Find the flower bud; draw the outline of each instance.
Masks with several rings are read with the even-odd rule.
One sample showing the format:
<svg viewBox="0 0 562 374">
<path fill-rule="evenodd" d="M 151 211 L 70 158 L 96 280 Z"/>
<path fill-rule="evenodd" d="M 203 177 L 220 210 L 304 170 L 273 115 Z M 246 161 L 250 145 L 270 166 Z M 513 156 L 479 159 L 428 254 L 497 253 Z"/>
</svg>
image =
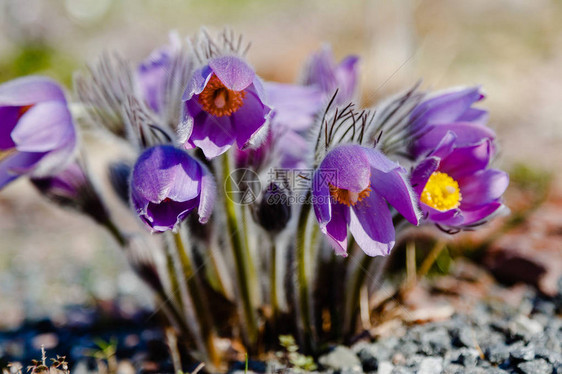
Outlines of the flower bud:
<svg viewBox="0 0 562 374">
<path fill-rule="evenodd" d="M 261 200 L 254 212 L 254 220 L 267 231 L 274 234 L 278 233 L 284 229 L 291 217 L 291 208 L 289 200 L 290 194 L 286 187 L 278 185 L 274 183 L 270 183 L 264 192 Z"/>
</svg>

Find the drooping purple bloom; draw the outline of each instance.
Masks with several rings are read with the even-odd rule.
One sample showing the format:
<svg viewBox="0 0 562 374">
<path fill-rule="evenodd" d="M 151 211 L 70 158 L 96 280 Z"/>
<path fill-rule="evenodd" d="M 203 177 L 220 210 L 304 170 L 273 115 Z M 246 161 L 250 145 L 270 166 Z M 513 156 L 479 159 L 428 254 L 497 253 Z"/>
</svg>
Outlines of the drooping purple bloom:
<svg viewBox="0 0 562 374">
<path fill-rule="evenodd" d="M 27 174 L 42 176 L 53 174 L 65 167 L 75 150 L 76 144 L 76 132 L 63 91 L 59 85 L 48 77 L 30 76 L 16 79 L 0 85 L 0 188 L 22 175 Z"/>
<path fill-rule="evenodd" d="M 308 61 L 304 75 L 304 84 L 317 87 L 327 96 L 331 97 L 338 89 L 338 93 L 334 101 L 334 105 L 342 105 L 355 100 L 358 93 L 358 67 L 359 57 L 354 55 L 347 56 L 337 65 L 330 47 L 326 45 L 319 51 L 313 54 Z"/>
<path fill-rule="evenodd" d="M 133 169 L 130 188 L 131 192 L 131 200 L 136 211 L 143 222 L 151 228 L 153 232 L 161 232 L 173 229 L 186 218 L 188 214 L 197 208 L 200 222 L 205 224 L 211 215 L 214 205 L 216 190 L 214 179 L 207 168 L 184 151 L 169 145 L 161 145 L 145 150 L 138 159 Z"/>
<path fill-rule="evenodd" d="M 184 146 L 188 149 L 197 147 L 201 148 L 207 158 L 211 159 L 225 152 L 235 143 L 240 149 L 244 149 L 256 141 L 260 132 L 269 119 L 271 109 L 265 102 L 265 94 L 261 81 L 250 66 L 241 57 L 231 56 L 221 56 L 209 60 L 208 64 L 196 70 L 188 84 L 183 97 L 184 105 L 184 114 L 181 132 L 185 140 Z"/>
<path fill-rule="evenodd" d="M 421 210 L 429 221 L 446 227 L 461 228 L 480 223 L 496 212 L 502 207 L 501 197 L 508 185 L 509 179 L 507 173 L 499 170 L 488 168 L 493 152 L 493 145 L 490 139 L 482 139 L 479 143 L 468 145 L 458 145 L 456 136 L 451 132 L 443 138 L 441 142 L 425 159 L 421 160 L 413 170 L 411 180 L 415 192 L 420 198 Z"/>
<path fill-rule="evenodd" d="M 93 218 L 96 222 L 101 223 L 107 222 L 109 218 L 109 214 L 90 178 L 82 167 L 77 162 L 73 162 L 60 172 L 53 176 L 37 178 L 32 177 L 31 181 L 36 188 L 47 198 L 62 206 L 71 208 L 86 214 Z"/>
<path fill-rule="evenodd" d="M 404 169 L 377 150 L 356 145 L 340 145 L 329 152 L 325 157 L 314 174 L 312 187 L 314 210 L 322 231 L 330 241 L 338 254 L 347 256 L 347 227 L 360 247 L 368 256 L 388 255 L 395 243 L 395 231 L 388 203 L 392 206 L 411 223 L 417 225 L 419 221 L 419 214 L 416 200 L 412 192 Z"/>
<path fill-rule="evenodd" d="M 473 104 L 485 99 L 480 87 L 469 87 L 438 92 L 430 98 L 420 103 L 412 112 L 410 116 L 409 131 L 416 139 L 411 143 L 410 150 L 413 159 L 432 151 L 436 147 L 447 133 L 451 132 L 455 134 L 457 145 L 466 145 L 475 144 L 484 139 L 494 140 L 495 134 L 486 124 L 489 116 L 486 110 L 474 108 Z"/>
</svg>

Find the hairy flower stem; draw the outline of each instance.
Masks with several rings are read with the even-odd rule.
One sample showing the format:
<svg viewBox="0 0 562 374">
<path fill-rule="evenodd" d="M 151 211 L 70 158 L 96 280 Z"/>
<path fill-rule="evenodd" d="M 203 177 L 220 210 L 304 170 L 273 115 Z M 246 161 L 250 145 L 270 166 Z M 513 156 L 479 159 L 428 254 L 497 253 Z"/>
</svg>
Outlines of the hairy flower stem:
<svg viewBox="0 0 562 374">
<path fill-rule="evenodd" d="M 192 302 L 199 325 L 200 332 L 205 346 L 207 357 L 210 363 L 215 367 L 219 362 L 218 354 L 215 348 L 213 325 L 206 299 L 203 293 L 194 270 L 182 237 L 180 232 L 173 233 L 174 240 L 180 259 L 182 267 L 184 279 L 187 285 L 188 292 Z"/>
<path fill-rule="evenodd" d="M 105 220 L 105 221 L 101 223 L 108 231 L 121 247 L 124 248 L 128 245 L 128 241 L 126 237 L 109 217 Z"/>
<path fill-rule="evenodd" d="M 270 235 L 269 238 L 271 246 L 270 257 L 271 255 L 270 270 L 270 291 L 272 314 L 272 321 L 275 323 L 278 317 L 279 311 L 279 305 L 277 291 L 277 263 L 276 259 L 277 255 L 275 239 L 275 235 Z"/>
<path fill-rule="evenodd" d="M 298 299 L 298 303 L 300 323 L 299 329 L 302 334 L 302 341 L 301 348 L 306 352 L 313 352 L 315 348 L 314 335 L 314 329 L 312 321 L 311 308 L 311 297 L 309 287 L 309 275 L 307 269 L 310 265 L 306 261 L 307 254 L 307 250 L 311 250 L 312 239 L 307 246 L 307 230 L 311 209 L 311 204 L 305 203 L 302 207 L 300 212 L 296 237 L 297 241 L 296 246 L 296 250 Z M 306 201 L 311 196 L 309 192 Z"/>
<path fill-rule="evenodd" d="M 346 297 L 345 308 L 346 306 L 344 321 L 344 334 L 349 336 L 353 335 L 356 322 L 357 315 L 359 308 L 360 293 L 366 279 L 369 274 L 369 270 L 374 258 L 363 254 L 361 254 L 362 258 L 357 265 L 357 267 L 352 275 L 351 281 L 348 285 L 346 292 Z M 352 239 L 349 248 L 353 248 L 354 242 Z"/>
<path fill-rule="evenodd" d="M 242 303 L 245 332 L 245 338 L 248 349 L 252 349 L 257 340 L 258 334 L 257 318 L 251 295 L 250 284 L 252 278 L 251 273 L 251 260 L 247 246 L 244 245 L 246 242 L 238 222 L 243 222 L 242 212 L 236 207 L 234 202 L 228 196 L 224 196 L 223 200 L 225 207 L 227 230 L 229 236 L 234 259 L 239 292 Z M 222 169 L 225 182 L 225 191 L 233 191 L 232 179 L 230 178 L 231 162 L 227 152 L 222 158 Z"/>
</svg>

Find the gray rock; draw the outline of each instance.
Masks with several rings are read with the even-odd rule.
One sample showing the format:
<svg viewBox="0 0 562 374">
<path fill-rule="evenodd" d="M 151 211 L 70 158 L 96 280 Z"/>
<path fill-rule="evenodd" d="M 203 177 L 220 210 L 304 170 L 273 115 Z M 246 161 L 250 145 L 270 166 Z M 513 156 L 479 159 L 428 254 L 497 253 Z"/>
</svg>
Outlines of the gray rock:
<svg viewBox="0 0 562 374">
<path fill-rule="evenodd" d="M 391 373 L 392 374 L 409 374 L 418 373 L 415 370 L 404 367 L 394 367 Z"/>
<path fill-rule="evenodd" d="M 338 370 L 347 369 L 358 370 L 358 372 L 362 372 L 361 362 L 358 357 L 354 354 L 352 350 L 346 347 L 342 346 L 336 346 L 332 351 L 327 354 L 320 357 L 318 361 L 324 368 Z"/>
<path fill-rule="evenodd" d="M 522 339 L 528 341 L 534 336 L 541 334 L 544 330 L 543 326 L 538 322 L 523 315 L 518 315 L 509 325 L 509 332 L 513 338 L 518 339 Z"/>
<path fill-rule="evenodd" d="M 363 370 L 367 371 L 376 371 L 378 368 L 379 362 L 384 361 L 389 361 L 392 354 L 392 350 L 388 348 L 385 344 L 377 342 L 375 343 L 363 346 L 357 353 L 357 356 L 362 364 Z"/>
<path fill-rule="evenodd" d="M 464 374 L 466 370 L 467 369 L 463 366 L 458 364 L 448 364 L 444 369 L 443 373 L 446 374 Z"/>
<path fill-rule="evenodd" d="M 406 358 L 406 366 L 412 368 L 416 368 L 420 367 L 421 364 L 427 357 L 423 355 L 421 355 L 416 354 Z"/>
<path fill-rule="evenodd" d="M 422 335 L 420 340 L 421 342 L 421 351 L 429 356 L 434 355 L 442 355 L 451 348 L 451 338 L 448 332 L 445 328 L 437 328 Z"/>
<path fill-rule="evenodd" d="M 522 363 L 517 366 L 520 372 L 524 374 L 548 374 L 552 373 L 553 369 L 551 365 L 543 359 L 539 359 L 530 361 Z"/>
<path fill-rule="evenodd" d="M 461 365 L 466 368 L 476 367 L 479 357 L 479 353 L 476 349 L 468 348 L 462 348 L 451 353 L 451 362 Z"/>
<path fill-rule="evenodd" d="M 535 357 L 538 358 L 542 358 L 552 364 L 558 363 L 562 363 L 562 354 L 559 353 L 548 349 L 544 347 L 540 347 L 535 349 Z"/>
<path fill-rule="evenodd" d="M 522 346 L 518 344 L 515 344 L 509 347 L 510 353 L 510 359 L 515 362 L 529 361 L 535 358 L 535 353 L 534 346 L 529 345 L 527 346 Z"/>
<path fill-rule="evenodd" d="M 388 361 L 383 361 L 379 363 L 379 367 L 377 373 L 378 374 L 390 374 L 393 372 L 394 366 L 393 364 Z"/>
<path fill-rule="evenodd" d="M 486 358 L 493 364 L 501 364 L 508 360 L 510 355 L 508 347 L 504 343 L 492 346 L 488 347 L 485 354 Z"/>
<path fill-rule="evenodd" d="M 434 357 L 428 357 L 423 360 L 420 364 L 419 369 L 417 372 L 419 374 L 440 374 L 443 370 L 443 360 L 442 358 Z"/>
<path fill-rule="evenodd" d="M 406 357 L 412 356 L 418 352 L 418 345 L 413 342 L 409 341 L 404 341 L 403 343 L 398 346 L 397 350 L 401 353 Z"/>
</svg>

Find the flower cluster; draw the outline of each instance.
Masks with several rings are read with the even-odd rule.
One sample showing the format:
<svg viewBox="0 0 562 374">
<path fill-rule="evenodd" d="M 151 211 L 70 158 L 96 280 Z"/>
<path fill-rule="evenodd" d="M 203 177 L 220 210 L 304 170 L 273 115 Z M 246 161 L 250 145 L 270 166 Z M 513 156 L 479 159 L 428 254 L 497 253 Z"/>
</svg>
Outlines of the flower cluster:
<svg viewBox="0 0 562 374">
<path fill-rule="evenodd" d="M 214 355 L 212 319 L 217 317 L 215 308 L 208 308 L 206 293 L 211 289 L 229 303 L 236 303 L 243 341 L 250 346 L 257 344 L 263 318 L 277 319 L 281 313 L 296 313 L 305 345 L 319 325 L 313 316 L 322 314 L 333 301 L 315 301 L 313 313 L 310 301 L 314 272 L 334 253 L 345 257 L 356 246 L 368 256 L 389 256 L 404 226 L 430 223 L 451 232 L 479 226 L 503 209 L 502 196 L 510 180 L 505 172 L 490 167 L 497 150 L 494 131 L 486 125 L 489 112 L 474 106 L 485 98 L 479 86 L 428 94 L 415 87 L 372 108 L 358 109 L 359 57 L 350 55 L 337 64 L 328 46 L 313 54 L 304 66 L 299 84 L 264 82 L 246 59 L 247 45 L 229 30 L 213 36 L 204 30 L 186 42 L 173 33 L 169 42 L 134 67 L 116 54 L 106 54 L 76 75 L 74 89 L 81 122 L 121 138 L 135 156 L 133 160 L 115 160 L 109 170 L 113 188 L 147 230 L 170 239 L 161 247 L 135 256 L 128 235 L 123 236 L 77 155 L 77 130 L 61 86 L 45 77 L 24 77 L 0 85 L 0 189 L 21 175 L 29 175 L 41 192 L 59 204 L 76 208 L 106 227 L 127 250 L 135 269 L 161 298 L 173 299 L 166 314 L 178 329 L 195 338 L 196 349 L 212 362 Z M 284 290 L 282 279 L 294 275 L 298 290 Z M 205 275 L 195 275 L 192 264 L 195 259 L 205 267 Z M 151 258 L 159 252 L 168 264 L 158 268 Z M 272 169 L 283 177 L 261 184 Z M 347 313 L 356 313 L 352 303 Z"/>
</svg>

